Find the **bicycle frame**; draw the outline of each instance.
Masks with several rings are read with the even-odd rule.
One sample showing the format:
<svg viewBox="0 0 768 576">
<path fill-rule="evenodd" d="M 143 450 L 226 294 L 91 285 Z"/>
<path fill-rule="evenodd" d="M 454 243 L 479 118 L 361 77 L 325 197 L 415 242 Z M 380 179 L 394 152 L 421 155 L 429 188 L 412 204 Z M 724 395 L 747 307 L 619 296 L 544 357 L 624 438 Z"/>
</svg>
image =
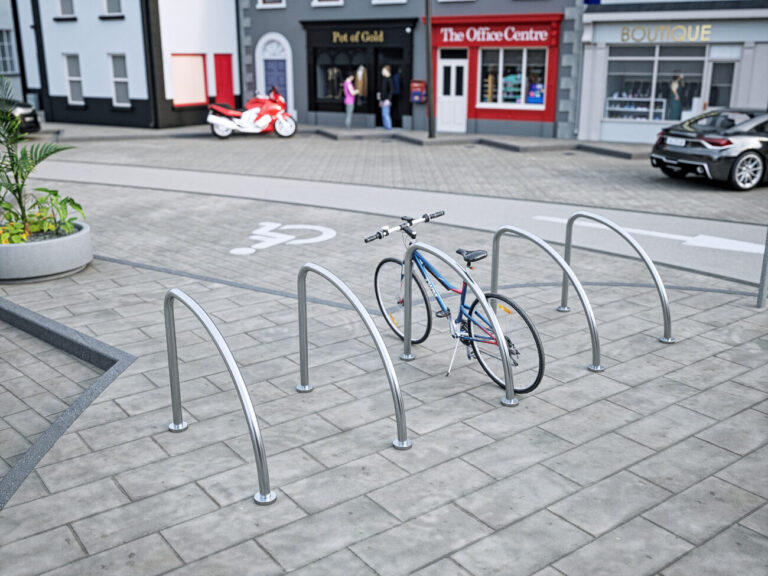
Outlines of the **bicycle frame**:
<svg viewBox="0 0 768 576">
<path fill-rule="evenodd" d="M 491 329 L 492 323 L 478 311 L 477 316 L 482 320 L 482 324 L 469 315 L 469 308 L 466 304 L 467 286 L 465 281 L 460 289 L 454 287 L 419 251 L 414 251 L 413 260 L 416 264 L 421 275 L 427 283 L 439 306 L 449 320 L 452 338 L 460 338 L 465 345 L 469 345 L 469 342 L 474 341 L 490 344 L 497 345 L 497 341 Z M 450 311 L 438 291 L 430 276 L 434 277 L 445 289 L 460 295 L 460 304 L 458 313 L 455 320 L 451 320 Z M 470 321 L 487 335 L 487 338 L 474 336 L 470 337 L 468 333 L 461 334 L 457 328 L 465 318 Z"/>
</svg>

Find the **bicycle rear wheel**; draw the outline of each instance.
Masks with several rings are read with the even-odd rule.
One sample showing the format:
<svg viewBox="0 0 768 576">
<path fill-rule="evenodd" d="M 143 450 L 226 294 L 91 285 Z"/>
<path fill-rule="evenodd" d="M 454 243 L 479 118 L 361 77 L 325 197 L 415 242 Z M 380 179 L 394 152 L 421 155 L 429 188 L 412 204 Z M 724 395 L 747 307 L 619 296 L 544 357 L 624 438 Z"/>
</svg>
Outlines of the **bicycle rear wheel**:
<svg viewBox="0 0 768 576">
<path fill-rule="evenodd" d="M 404 339 L 404 266 L 401 260 L 393 258 L 388 258 L 381 261 L 376 269 L 374 279 L 377 303 L 388 326 L 400 339 Z M 432 324 L 432 315 L 431 308 L 423 282 L 418 275 L 414 274 L 411 290 L 412 314 L 411 342 L 415 345 L 426 340 L 431 330 Z"/>
<path fill-rule="evenodd" d="M 524 394 L 533 391 L 540 383 L 544 373 L 545 362 L 541 340 L 532 322 L 517 304 L 504 296 L 489 293 L 484 296 L 495 312 L 505 339 L 512 366 L 514 389 L 516 394 Z M 481 367 L 496 384 L 505 389 L 504 368 L 492 325 L 476 299 L 470 308 L 469 315 L 471 320 L 468 327 L 473 351 Z"/>
</svg>

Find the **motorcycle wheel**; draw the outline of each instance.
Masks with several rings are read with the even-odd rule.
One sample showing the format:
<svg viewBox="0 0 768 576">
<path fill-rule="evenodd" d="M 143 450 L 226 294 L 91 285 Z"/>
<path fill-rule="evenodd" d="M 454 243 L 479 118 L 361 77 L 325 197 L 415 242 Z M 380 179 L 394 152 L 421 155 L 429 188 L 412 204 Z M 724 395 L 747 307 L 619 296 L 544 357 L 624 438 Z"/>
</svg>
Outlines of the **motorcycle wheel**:
<svg viewBox="0 0 768 576">
<path fill-rule="evenodd" d="M 232 133 L 232 129 L 227 127 L 216 124 L 212 124 L 211 127 L 212 133 L 217 137 L 223 139 L 228 138 Z"/>
<path fill-rule="evenodd" d="M 276 118 L 274 129 L 278 136 L 285 138 L 291 137 L 296 133 L 297 125 L 294 119 L 290 115 L 285 115 L 281 118 Z"/>
</svg>

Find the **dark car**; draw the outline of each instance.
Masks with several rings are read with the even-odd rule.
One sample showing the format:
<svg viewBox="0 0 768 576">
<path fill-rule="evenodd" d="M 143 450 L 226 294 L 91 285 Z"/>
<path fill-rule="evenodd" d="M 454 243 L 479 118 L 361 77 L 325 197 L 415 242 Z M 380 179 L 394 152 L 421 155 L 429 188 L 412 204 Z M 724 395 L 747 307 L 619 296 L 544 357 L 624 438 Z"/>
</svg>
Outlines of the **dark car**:
<svg viewBox="0 0 768 576">
<path fill-rule="evenodd" d="M 5 110 L 10 109 L 12 113 L 20 119 L 20 132 L 27 133 L 36 132 L 41 129 L 36 109 L 31 104 L 19 101 L 0 100 L 0 104 Z"/>
<path fill-rule="evenodd" d="M 705 176 L 711 180 L 727 182 L 737 191 L 747 191 L 767 181 L 766 163 L 768 159 L 768 111 L 729 109 L 714 109 L 664 129 L 659 134 L 650 156 L 652 165 L 659 168 L 667 175 L 673 178 L 681 178 L 691 173 Z"/>
</svg>

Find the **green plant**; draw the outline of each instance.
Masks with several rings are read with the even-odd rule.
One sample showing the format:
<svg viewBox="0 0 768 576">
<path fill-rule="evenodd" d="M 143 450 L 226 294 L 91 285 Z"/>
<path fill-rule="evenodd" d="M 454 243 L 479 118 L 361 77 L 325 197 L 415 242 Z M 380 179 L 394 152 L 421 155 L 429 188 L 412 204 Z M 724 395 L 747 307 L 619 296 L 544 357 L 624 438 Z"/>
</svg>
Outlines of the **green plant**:
<svg viewBox="0 0 768 576">
<path fill-rule="evenodd" d="M 45 193 L 41 198 L 27 193 L 25 189 L 27 180 L 36 166 L 51 155 L 70 148 L 56 143 L 46 142 L 24 147 L 19 146 L 26 141 L 26 135 L 20 131 L 20 119 L 13 114 L 14 101 L 11 83 L 7 78 L 0 76 L 0 227 L 0 244 L 25 242 L 31 235 L 40 233 L 67 234 L 74 230 L 73 220 L 68 213 L 70 207 L 84 217 L 82 209 L 71 197 L 61 197 L 57 191 L 41 188 L 35 190 Z"/>
</svg>

